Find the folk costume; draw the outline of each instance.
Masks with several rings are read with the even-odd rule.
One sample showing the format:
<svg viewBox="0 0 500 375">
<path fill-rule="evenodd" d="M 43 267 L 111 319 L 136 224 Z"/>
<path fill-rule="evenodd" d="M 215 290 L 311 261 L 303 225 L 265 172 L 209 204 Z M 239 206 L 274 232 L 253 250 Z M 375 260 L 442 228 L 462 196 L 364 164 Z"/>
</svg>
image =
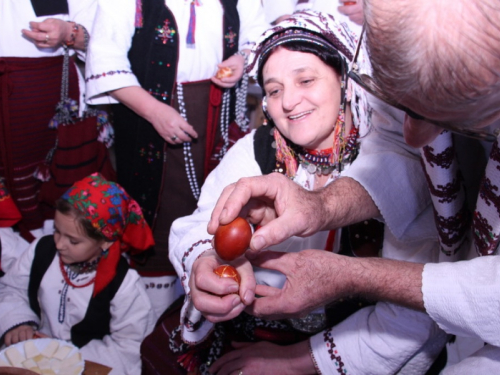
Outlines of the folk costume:
<svg viewBox="0 0 500 375">
<path fill-rule="evenodd" d="M 63 48 L 40 48 L 22 35 L 21 29 L 28 28 L 30 20 L 40 22 L 50 17 L 75 22 L 90 30 L 92 25 L 96 4 L 96 0 L 63 0 L 49 2 L 21 0 L 1 1 L 0 8 L 0 161 L 0 176 L 5 178 L 5 183 L 23 217 L 21 224 L 26 231 L 41 228 L 44 220 L 53 216 L 53 208 L 39 202 L 41 182 L 33 176 L 37 168 L 44 163 L 48 153 L 56 144 L 57 131 L 49 128 L 49 123 L 55 114 L 61 94 L 61 79 L 63 67 Z M 69 97 L 73 99 L 78 109 L 83 110 L 84 81 L 71 58 L 68 71 Z M 84 60 L 84 52 L 78 52 L 78 57 Z M 61 193 L 71 186 L 69 183 Z"/>
<path fill-rule="evenodd" d="M 83 214 L 105 238 L 114 243 L 96 261 L 67 265 L 62 262 L 58 254 L 53 236 L 45 236 L 32 243 L 0 281 L 0 302 L 2 306 L 0 313 L 0 336 L 22 324 L 31 324 L 40 332 L 51 337 L 69 341 L 80 348 L 84 359 L 104 364 L 112 368 L 111 374 L 141 374 L 139 347 L 143 339 L 153 328 L 156 318 L 141 280 L 135 271 L 130 269 L 126 260 L 121 254 L 126 251 L 142 251 L 153 245 L 152 234 L 136 202 L 118 185 L 104 180 L 101 175 L 95 174 L 76 183 L 62 198 Z"/>
<path fill-rule="evenodd" d="M 267 28 L 260 4 L 256 1 L 219 0 L 193 1 L 164 1 L 160 0 L 126 1 L 100 1 L 94 30 L 96 34 L 90 45 L 86 76 L 89 104 L 116 103 L 106 92 L 129 86 L 141 86 L 157 99 L 175 108 L 195 129 L 199 137 L 191 143 L 173 146 L 164 141 L 150 123 L 121 104 L 114 107 L 118 180 L 139 203 L 149 224 L 153 227 L 156 245 L 154 251 L 146 260 L 135 260 L 134 266 L 146 280 L 152 294 L 152 300 L 161 304 L 160 313 L 174 300 L 177 294 L 175 272 L 168 260 L 168 236 L 171 223 L 178 217 L 191 214 L 195 208 L 201 186 L 206 175 L 228 147 L 231 140 L 244 135 L 245 125 L 239 122 L 234 128 L 235 108 L 244 109 L 244 105 L 236 99 L 235 89 L 223 90 L 211 83 L 210 78 L 215 74 L 218 64 L 242 49 L 251 48 L 252 42 Z"/>
<path fill-rule="evenodd" d="M 214 325 L 206 320 L 191 302 L 188 282 L 193 264 L 200 254 L 211 248 L 211 236 L 205 231 L 211 212 L 224 187 L 243 177 L 256 176 L 276 170 L 290 176 L 297 183 L 308 190 L 312 188 L 310 164 L 320 164 L 299 150 L 296 164 L 281 162 L 280 149 L 276 130 L 265 125 L 236 143 L 205 182 L 196 211 L 190 216 L 178 219 L 173 223 L 170 240 L 171 258 L 187 294 L 181 312 L 180 327 L 174 330 L 166 323 L 161 325 L 162 329 L 170 329 L 176 341 L 171 343 L 171 347 L 184 367 L 193 370 L 188 366 L 201 366 L 202 373 L 224 352 L 225 340 L 235 339 L 230 333 L 235 331 L 241 333 L 236 339 L 250 341 L 271 340 L 283 344 L 290 344 L 300 340 L 309 340 L 313 359 L 319 374 L 348 373 L 389 374 L 402 370 L 414 373 L 424 373 L 432 364 L 444 345 L 446 336 L 426 314 L 386 303 L 365 306 L 349 316 L 338 316 L 341 312 L 327 306 L 325 312 L 316 312 L 303 320 L 297 319 L 286 321 L 264 321 L 242 314 L 232 321 Z M 425 192 L 425 181 L 420 164 L 418 151 L 405 145 L 401 132 L 402 113 L 366 96 L 362 90 L 350 82 L 352 93 L 351 107 L 354 125 L 351 136 L 345 135 L 346 145 L 343 159 L 331 172 L 329 183 L 347 175 L 362 184 L 373 198 L 380 210 L 385 227 L 381 256 L 423 262 L 433 262 L 438 260 L 436 234 L 432 224 L 432 210 L 429 196 Z M 351 60 L 355 42 L 353 34 L 331 16 L 309 11 L 296 14 L 265 33 L 254 50 L 256 67 L 266 51 L 289 40 L 299 40 L 332 45 L 347 62 Z M 277 251 L 297 251 L 310 248 L 344 251 L 346 247 L 340 229 L 331 233 L 320 232 L 307 238 L 293 237 L 271 249 Z M 255 269 L 256 282 L 279 287 L 284 283 L 283 275 L 267 270 Z M 407 203 L 407 193 L 415 189 L 416 197 Z M 393 184 L 407 174 L 410 179 L 399 184 Z M 321 324 L 322 315 L 327 317 L 326 325 Z M 430 220 L 430 225 L 419 225 Z M 290 168 L 297 170 L 290 174 Z M 281 328 L 281 334 L 274 333 Z"/>
<path fill-rule="evenodd" d="M 422 292 L 427 313 L 448 333 L 457 336 L 447 345 L 449 361 L 442 374 L 496 373 L 500 365 L 500 320 L 496 310 L 499 304 L 498 291 L 498 277 L 500 270 L 500 258 L 498 254 L 498 241 L 500 237 L 500 201 L 498 192 L 500 163 L 500 150 L 497 141 L 492 144 L 468 139 L 444 131 L 433 142 L 422 148 L 422 157 L 433 201 L 440 242 L 440 264 L 426 264 L 422 276 Z M 498 129 L 499 124 L 497 120 L 488 130 Z"/>
</svg>

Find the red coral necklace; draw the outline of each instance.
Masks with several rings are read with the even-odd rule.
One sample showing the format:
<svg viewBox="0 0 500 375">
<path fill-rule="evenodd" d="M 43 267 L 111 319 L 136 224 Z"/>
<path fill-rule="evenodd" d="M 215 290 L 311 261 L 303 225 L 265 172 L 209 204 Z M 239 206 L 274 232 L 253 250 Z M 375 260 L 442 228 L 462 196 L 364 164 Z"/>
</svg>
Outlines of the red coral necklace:
<svg viewBox="0 0 500 375">
<path fill-rule="evenodd" d="M 68 285 L 73 287 L 74 288 L 82 288 L 90 285 L 95 281 L 95 277 L 93 278 L 88 282 L 84 284 L 80 285 L 76 285 L 72 283 L 69 277 L 65 268 L 65 266 L 60 257 L 59 259 L 60 269 L 63 276 L 64 280 Z"/>
</svg>

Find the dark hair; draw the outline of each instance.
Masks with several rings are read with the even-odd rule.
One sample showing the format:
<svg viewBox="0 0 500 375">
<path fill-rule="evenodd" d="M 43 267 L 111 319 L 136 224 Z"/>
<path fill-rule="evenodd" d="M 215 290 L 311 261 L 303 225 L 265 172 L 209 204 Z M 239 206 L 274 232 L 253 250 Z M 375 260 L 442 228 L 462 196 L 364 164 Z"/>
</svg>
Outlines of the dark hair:
<svg viewBox="0 0 500 375">
<path fill-rule="evenodd" d="M 99 231 L 92 225 L 91 221 L 85 218 L 83 214 L 66 200 L 60 197 L 56 202 L 55 206 L 57 211 L 58 211 L 65 215 L 73 215 L 84 231 L 87 236 L 95 240 L 100 241 L 102 240 L 107 241 L 103 234 Z"/>
<path fill-rule="evenodd" d="M 320 45 L 305 41 L 290 41 L 275 47 L 263 57 L 258 68 L 257 81 L 263 90 L 263 80 L 262 73 L 264 65 L 272 54 L 276 51 L 278 47 L 282 47 L 287 50 L 292 51 L 312 54 L 318 57 L 322 62 L 331 67 L 340 75 L 347 70 L 347 65 L 345 61 L 335 49 L 328 49 Z"/>
</svg>

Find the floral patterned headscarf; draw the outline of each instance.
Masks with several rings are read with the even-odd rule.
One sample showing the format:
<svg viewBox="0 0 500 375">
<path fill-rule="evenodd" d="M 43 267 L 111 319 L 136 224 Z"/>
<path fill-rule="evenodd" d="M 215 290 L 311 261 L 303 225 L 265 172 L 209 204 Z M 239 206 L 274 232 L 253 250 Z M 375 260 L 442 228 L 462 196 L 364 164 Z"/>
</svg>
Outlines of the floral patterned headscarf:
<svg viewBox="0 0 500 375">
<path fill-rule="evenodd" d="M 114 277 L 116 273 L 116 268 L 122 252 L 130 251 L 136 253 L 145 250 L 154 245 L 152 232 L 145 220 L 137 202 L 129 196 L 123 188 L 116 183 L 108 181 L 99 173 L 95 173 L 75 183 L 62 197 L 89 220 L 94 228 L 108 240 L 114 242 L 110 248 L 108 253 L 102 256 L 98 264 L 94 292 L 94 296 L 104 289 Z"/>
</svg>

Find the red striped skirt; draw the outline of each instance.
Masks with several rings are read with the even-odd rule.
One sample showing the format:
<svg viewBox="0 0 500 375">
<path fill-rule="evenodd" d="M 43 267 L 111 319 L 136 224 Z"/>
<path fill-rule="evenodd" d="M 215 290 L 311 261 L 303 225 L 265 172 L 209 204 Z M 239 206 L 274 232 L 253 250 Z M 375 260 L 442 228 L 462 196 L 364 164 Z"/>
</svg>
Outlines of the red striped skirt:
<svg viewBox="0 0 500 375">
<path fill-rule="evenodd" d="M 27 229 L 33 229 L 41 227 L 43 220 L 53 217 L 53 209 L 40 203 L 38 197 L 42 183 L 33 177 L 34 171 L 45 159 L 49 150 L 55 146 L 57 131 L 48 127 L 49 122 L 55 114 L 55 108 L 60 99 L 63 56 L 43 58 L 0 58 L 0 176 L 5 177 L 6 185 L 14 199 L 23 217 L 22 222 Z M 79 96 L 78 80 L 75 65 L 70 58 L 69 91 L 69 96 L 77 101 Z"/>
</svg>

